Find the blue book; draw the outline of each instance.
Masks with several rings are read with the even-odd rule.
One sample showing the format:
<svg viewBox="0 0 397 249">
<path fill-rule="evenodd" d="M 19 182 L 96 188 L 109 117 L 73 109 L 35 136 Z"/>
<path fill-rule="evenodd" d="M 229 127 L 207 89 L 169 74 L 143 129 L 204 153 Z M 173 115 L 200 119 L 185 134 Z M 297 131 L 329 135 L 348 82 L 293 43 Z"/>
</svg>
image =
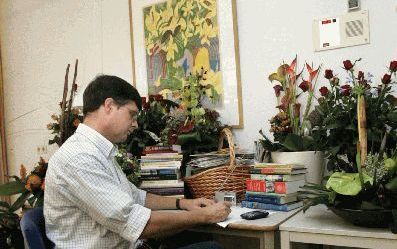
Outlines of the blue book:
<svg viewBox="0 0 397 249">
<path fill-rule="evenodd" d="M 284 204 L 297 201 L 297 193 L 291 194 L 285 195 L 287 196 L 271 195 L 252 195 L 248 193 L 246 193 L 244 201 L 256 202 L 272 204 L 278 204 L 276 205 Z"/>
<path fill-rule="evenodd" d="M 280 205 L 263 203 L 247 201 L 242 201 L 241 206 L 244 207 L 255 209 L 262 209 L 280 211 L 284 211 L 286 212 L 303 206 L 303 202 L 301 201 L 284 204 Z"/>
</svg>

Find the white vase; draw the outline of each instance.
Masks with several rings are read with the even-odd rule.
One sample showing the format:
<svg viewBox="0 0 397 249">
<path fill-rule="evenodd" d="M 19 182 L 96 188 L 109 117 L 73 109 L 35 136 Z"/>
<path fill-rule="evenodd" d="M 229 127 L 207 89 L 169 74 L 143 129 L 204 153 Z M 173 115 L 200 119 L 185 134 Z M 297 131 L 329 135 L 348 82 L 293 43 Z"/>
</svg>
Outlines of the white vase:
<svg viewBox="0 0 397 249">
<path fill-rule="evenodd" d="M 320 184 L 322 180 L 324 172 L 325 164 L 324 156 L 324 152 L 320 151 L 302 151 L 300 152 L 271 152 L 271 157 L 273 162 L 275 163 L 296 164 L 301 165 L 307 168 L 306 178 L 306 182 Z"/>
</svg>

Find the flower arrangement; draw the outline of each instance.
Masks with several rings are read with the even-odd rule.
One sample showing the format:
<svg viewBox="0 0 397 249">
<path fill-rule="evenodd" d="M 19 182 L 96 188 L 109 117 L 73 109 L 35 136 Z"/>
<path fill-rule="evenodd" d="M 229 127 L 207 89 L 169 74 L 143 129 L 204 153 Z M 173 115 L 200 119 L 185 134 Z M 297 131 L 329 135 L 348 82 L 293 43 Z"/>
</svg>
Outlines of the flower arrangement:
<svg viewBox="0 0 397 249">
<path fill-rule="evenodd" d="M 79 124 L 83 121 L 83 117 L 81 112 L 79 108 L 72 108 L 69 110 L 65 110 L 61 115 L 53 114 L 51 116 L 52 122 L 46 125 L 48 130 L 52 130 L 52 134 L 54 134 L 53 138 L 49 140 L 49 144 L 53 144 L 55 143 L 60 146 L 75 132 Z M 61 130 L 62 122 L 64 127 L 61 134 Z"/>
<path fill-rule="evenodd" d="M 140 182 L 140 165 L 137 159 L 138 158 L 134 156 L 126 150 L 125 145 L 120 145 L 117 152 L 115 156 L 115 158 L 118 164 L 122 170 L 126 175 L 127 179 L 134 184 L 134 185 L 139 186 Z"/>
<path fill-rule="evenodd" d="M 396 97 L 392 95 L 392 85 L 396 83 L 397 61 L 391 61 L 388 71 L 381 79 L 382 84 L 372 87 L 372 75 L 366 75 L 361 71 L 355 72 L 355 65 L 360 59 L 353 63 L 349 60 L 343 61 L 344 67 L 348 75 L 346 84 L 340 86 L 338 77 L 334 76 L 333 71 L 325 70 L 325 76 L 331 84 L 330 89 L 323 86 L 320 90 L 322 96 L 319 100 L 319 105 L 315 109 L 314 115 L 316 116 L 318 129 L 324 132 L 328 149 L 328 156 L 334 173 L 330 176 L 325 185 L 306 184 L 300 194 L 300 198 L 304 200 L 304 211 L 311 206 L 322 203 L 327 205 L 337 214 L 358 225 L 373 226 L 385 226 L 392 222 L 392 232 L 397 233 L 397 141 L 396 137 L 397 121 L 397 104 Z M 365 216 L 360 216 L 361 212 L 365 212 Z M 372 214 L 375 218 L 367 219 Z"/>
<path fill-rule="evenodd" d="M 371 153 L 381 153 L 381 148 L 392 148 L 396 147 L 397 141 L 397 111 L 396 109 L 397 101 L 396 97 L 392 95 L 392 87 L 396 82 L 392 79 L 392 75 L 396 76 L 397 66 L 397 61 L 391 61 L 388 72 L 380 79 L 381 84 L 372 86 L 373 75 L 355 70 L 355 65 L 360 59 L 353 63 L 349 60 L 343 61 L 343 67 L 347 73 L 346 83 L 342 84 L 338 76 L 334 74 L 333 70 L 327 69 L 324 76 L 329 82 L 329 86 L 324 86 L 319 89 L 321 96 L 318 100 L 319 103 L 309 117 L 314 128 L 323 136 L 328 159 L 328 169 L 331 170 L 350 172 L 357 172 L 356 157 L 356 145 L 359 140 L 359 134 L 363 134 L 363 130 L 359 131 L 359 127 L 357 111 L 360 107 L 359 100 L 362 99 L 361 104 L 366 103 L 361 109 L 366 112 L 366 120 L 363 128 L 366 128 L 366 138 L 367 142 L 362 142 L 360 146 L 365 146 Z M 365 153 L 362 160 L 365 160 Z"/>
<path fill-rule="evenodd" d="M 164 99 L 162 95 L 150 95 L 147 102 L 146 97 L 142 97 L 142 106 L 143 108 L 138 117 L 138 128 L 133 131 L 129 136 L 127 140 L 124 144 L 127 151 L 137 157 L 139 157 L 144 149 L 145 146 L 149 146 L 154 145 L 160 142 L 160 138 L 162 130 L 166 127 L 167 121 L 165 117 L 173 107 L 178 107 L 178 104 L 170 100 Z"/>
<path fill-rule="evenodd" d="M 20 176 L 9 176 L 14 179 L 14 181 L 10 181 L 4 184 L 0 185 L 0 196 L 10 196 L 20 194 L 14 203 L 10 204 L 4 201 L 0 201 L 0 244 L 1 248 L 23 248 L 23 241 L 22 234 L 20 230 L 19 217 L 15 212 L 19 209 L 25 206 L 27 201 L 31 207 L 36 207 L 43 206 L 44 199 L 45 177 L 47 169 L 47 163 L 42 157 L 28 176 L 24 165 L 20 165 Z M 8 237 L 11 242 L 11 246 L 6 242 L 2 241 L 2 237 L 5 241 Z M 15 247 L 11 247 L 12 244 Z"/>
<path fill-rule="evenodd" d="M 318 150 L 320 145 L 317 141 L 321 140 L 318 133 L 312 130 L 312 126 L 310 122 L 309 115 L 311 109 L 318 76 L 320 69 L 320 65 L 316 70 L 306 62 L 304 68 L 298 72 L 297 67 L 297 58 L 296 56 L 290 64 L 283 64 L 278 68 L 276 72 L 271 74 L 268 78 L 272 83 L 276 82 L 273 88 L 277 99 L 277 103 L 278 113 L 270 119 L 271 128 L 270 131 L 274 137 L 274 142 L 267 138 L 260 129 L 260 133 L 264 138 L 260 140 L 265 149 L 272 151 L 280 150 L 281 151 L 295 151 Z M 302 102 L 298 101 L 306 94 L 306 103 L 304 111 L 302 113 Z M 304 69 L 306 68 L 308 75 L 304 77 Z"/>
<path fill-rule="evenodd" d="M 214 110 L 207 109 L 202 106 L 202 100 L 209 96 L 213 101 L 217 101 L 214 94 L 209 95 L 207 94 L 213 90 L 213 86 L 202 84 L 206 80 L 205 75 L 206 73 L 202 68 L 201 73 L 189 75 L 186 79 L 184 86 L 179 90 L 180 108 L 172 108 L 166 116 L 167 124 L 165 128 L 161 133 L 161 139 L 163 143 L 168 145 L 177 144 L 181 145 L 183 150 L 193 152 L 203 150 L 211 150 L 217 147 L 219 133 L 223 126 L 219 120 L 219 113 Z"/>
</svg>

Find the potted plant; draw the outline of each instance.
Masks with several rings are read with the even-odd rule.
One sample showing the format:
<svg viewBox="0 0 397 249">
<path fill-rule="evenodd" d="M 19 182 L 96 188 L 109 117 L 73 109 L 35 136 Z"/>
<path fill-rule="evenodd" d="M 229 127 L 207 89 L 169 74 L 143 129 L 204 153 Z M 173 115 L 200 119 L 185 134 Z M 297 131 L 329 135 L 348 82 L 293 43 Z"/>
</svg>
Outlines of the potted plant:
<svg viewBox="0 0 397 249">
<path fill-rule="evenodd" d="M 36 207 L 43 206 L 45 183 L 45 177 L 48 163 L 42 158 L 41 158 L 31 173 L 27 176 L 25 166 L 21 164 L 20 171 L 20 176 L 11 176 L 15 181 L 10 181 L 0 186 L 0 196 L 10 196 L 20 194 L 13 204 L 2 201 L 0 201 L 0 244 L 1 248 L 12 248 L 12 246 L 16 248 L 24 248 L 22 234 L 19 223 L 20 217 L 15 212 L 21 208 L 25 207 L 27 201 L 31 207 Z M 10 239 L 10 244 L 6 243 L 8 238 Z M 3 244 L 5 240 L 6 244 Z"/>
<path fill-rule="evenodd" d="M 266 150 L 271 151 L 271 157 L 274 162 L 281 163 L 290 163 L 303 164 L 308 168 L 307 181 L 317 183 L 321 181 L 323 173 L 324 157 L 322 150 L 322 144 L 323 134 L 313 129 L 311 124 L 310 115 L 312 108 L 312 102 L 315 97 L 314 93 L 320 68 L 315 69 L 307 63 L 303 69 L 298 72 L 297 65 L 297 57 L 289 64 L 282 64 L 277 70 L 268 77 L 271 82 L 275 83 L 274 88 L 277 99 L 277 103 L 278 113 L 270 119 L 271 128 L 270 131 L 273 135 L 275 142 L 271 141 L 260 129 L 260 133 L 263 137 L 260 141 L 262 145 Z M 302 103 L 305 102 L 304 110 L 302 110 Z M 306 96 L 306 102 L 300 100 Z M 303 75 L 306 68 L 307 75 Z"/>
<path fill-rule="evenodd" d="M 213 86 L 209 84 L 204 85 L 203 81 L 205 81 L 205 73 L 202 68 L 201 73 L 189 75 L 185 80 L 184 85 L 178 92 L 179 100 L 180 104 L 178 108 L 172 108 L 168 115 L 166 116 L 167 122 L 165 129 L 161 133 L 161 140 L 168 145 L 177 144 L 181 145 L 183 151 L 188 154 L 200 151 L 210 151 L 216 149 L 218 145 L 218 138 L 223 126 L 219 120 L 219 113 L 214 110 L 203 107 L 202 102 L 204 98 L 209 98 L 216 102 L 215 94 L 211 95 L 207 93 L 213 91 Z"/>
<path fill-rule="evenodd" d="M 319 100 L 319 105 L 316 109 L 319 129 L 326 133 L 327 138 L 326 142 L 329 146 L 328 155 L 330 159 L 329 165 L 334 172 L 329 178 L 325 185 L 308 184 L 304 186 L 300 196 L 304 200 L 305 210 L 311 206 L 322 203 L 326 205 L 337 214 L 355 224 L 374 227 L 381 226 L 387 226 L 394 219 L 392 231 L 397 233 L 397 141 L 396 137 L 397 121 L 397 99 L 392 93 L 392 85 L 396 83 L 397 61 L 391 61 L 388 72 L 381 79 L 382 84 L 371 87 L 371 75 L 366 75 L 360 70 L 357 74 L 354 69 L 357 61 L 346 60 L 343 65 L 349 76 L 347 84 L 340 86 L 338 78 L 334 76 L 332 70 L 326 70 L 325 77 L 330 80 L 331 85 L 330 89 L 325 87 L 321 89 L 323 99 Z M 333 143 L 337 139 L 341 141 L 339 145 Z M 348 121 L 347 115 L 351 115 Z"/>
</svg>

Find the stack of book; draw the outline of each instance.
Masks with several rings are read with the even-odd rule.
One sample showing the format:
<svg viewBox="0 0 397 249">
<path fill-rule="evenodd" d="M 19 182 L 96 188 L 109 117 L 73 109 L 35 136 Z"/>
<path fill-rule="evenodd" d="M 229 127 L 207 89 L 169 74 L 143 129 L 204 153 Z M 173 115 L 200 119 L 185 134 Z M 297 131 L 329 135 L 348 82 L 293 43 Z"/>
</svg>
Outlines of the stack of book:
<svg viewBox="0 0 397 249">
<path fill-rule="evenodd" d="M 250 171 L 251 177 L 246 182 L 246 193 L 245 198 L 242 202 L 242 206 L 245 207 L 257 209 L 264 209 L 282 211 L 289 211 L 303 206 L 303 203 L 297 199 L 297 193 L 300 187 L 305 184 L 305 176 L 306 170 L 303 166 L 291 164 L 259 163 L 257 163 Z"/>
<path fill-rule="evenodd" d="M 181 179 L 180 169 L 183 155 L 179 153 L 170 147 L 158 146 L 145 147 L 144 154 L 140 159 L 141 175 L 141 183 L 140 188 L 148 192 L 164 196 L 170 196 L 183 197 L 184 191 L 184 185 Z"/>
</svg>

